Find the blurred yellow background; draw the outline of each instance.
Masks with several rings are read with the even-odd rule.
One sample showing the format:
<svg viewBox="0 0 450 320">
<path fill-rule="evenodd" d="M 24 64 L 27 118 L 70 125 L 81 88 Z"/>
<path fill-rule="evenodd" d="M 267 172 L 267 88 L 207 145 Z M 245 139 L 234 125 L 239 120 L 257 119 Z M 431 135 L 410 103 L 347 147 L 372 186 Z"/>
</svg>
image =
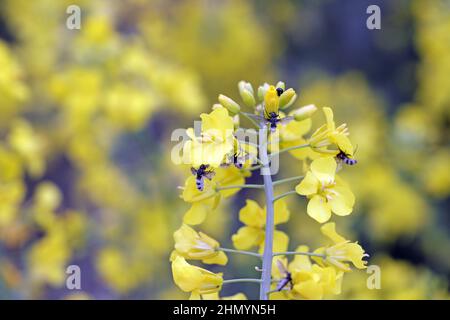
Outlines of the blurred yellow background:
<svg viewBox="0 0 450 320">
<path fill-rule="evenodd" d="M 446 0 L 353 1 L 267 1 L 180 1 L 146 0 L 104 1 L 4 0 L 0 2 L 0 299 L 53 299 L 76 298 L 105 299 L 169 299 L 188 298 L 173 285 L 168 258 L 173 247 L 172 232 L 177 229 L 188 206 L 179 199 L 180 187 L 188 173 L 185 167 L 176 167 L 170 160 L 172 129 L 189 127 L 201 112 L 208 112 L 220 92 L 237 98 L 237 82 L 244 79 L 256 85 L 282 80 L 299 92 L 298 105 L 333 106 L 338 123 L 348 122 L 359 165 L 343 174 L 351 183 L 357 202 L 352 217 L 338 222 L 370 253 L 369 263 L 381 266 L 382 290 L 369 290 L 366 286 L 367 272 L 359 271 L 350 274 L 343 287 L 342 299 L 447 299 L 450 270 L 449 200 L 450 186 L 450 3 Z M 230 244 L 230 235 L 238 229 L 237 212 L 251 192 L 243 191 L 232 201 L 226 201 L 209 217 L 203 229 L 223 243 Z M 291 222 L 283 227 L 295 242 L 311 244 L 318 242 L 318 224 L 307 217 L 303 200 L 290 198 Z M 67 265 L 78 264 L 82 271 L 82 291 L 70 291 L 65 287 Z M 373 2 L 382 8 L 382 30 L 366 29 L 366 8 Z M 233 258 L 227 266 L 227 274 L 237 276 L 254 271 L 250 258 Z M 68 30 L 66 8 L 73 3 L 81 8 L 81 30 Z M 242 291 L 252 298 L 257 287 L 224 288 L 227 295 Z M 295 163 L 288 156 L 282 161 Z"/>
</svg>

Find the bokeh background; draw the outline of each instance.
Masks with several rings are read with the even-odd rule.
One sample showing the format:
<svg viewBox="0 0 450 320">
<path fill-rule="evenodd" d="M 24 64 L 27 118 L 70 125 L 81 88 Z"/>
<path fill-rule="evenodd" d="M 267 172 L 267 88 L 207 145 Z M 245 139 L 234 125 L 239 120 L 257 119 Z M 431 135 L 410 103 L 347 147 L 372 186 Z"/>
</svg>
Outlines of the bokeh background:
<svg viewBox="0 0 450 320">
<path fill-rule="evenodd" d="M 188 205 L 179 198 L 179 187 L 190 172 L 184 167 L 176 167 L 170 160 L 172 129 L 189 127 L 201 112 L 208 112 L 220 92 L 237 99 L 237 81 L 244 80 L 257 84 L 282 80 L 300 92 L 296 105 L 333 106 L 338 123 L 347 122 L 357 150 L 358 165 L 344 173 L 357 197 L 357 204 L 351 217 L 335 218 L 339 231 L 360 242 L 371 256 L 370 263 L 379 265 L 382 273 L 381 290 L 369 290 L 366 286 L 367 273 L 360 270 L 346 276 L 340 299 L 449 299 L 450 252 L 449 217 L 450 169 L 449 125 L 450 110 L 450 0 L 356 0 L 202 1 L 0 0 L 0 299 L 54 299 L 77 298 L 106 299 L 180 299 L 189 297 L 173 285 L 168 258 L 173 247 L 172 232 L 179 227 Z M 222 246 L 231 247 L 230 235 L 239 228 L 238 211 L 247 197 L 260 198 L 258 193 L 244 190 L 209 216 L 202 229 L 222 242 Z M 292 248 L 304 243 L 313 246 L 322 242 L 318 224 L 307 216 L 302 198 L 288 198 L 292 220 L 281 228 L 290 234 Z M 257 276 L 252 258 L 231 256 L 228 266 L 210 270 L 225 272 L 226 277 Z M 82 272 L 82 291 L 69 291 L 65 287 L 67 265 L 78 264 Z M 82 30 L 66 29 L 66 7 L 72 3 L 81 6 Z M 382 30 L 366 29 L 366 8 L 373 3 L 381 6 Z M 224 287 L 224 296 L 243 291 L 250 298 L 257 298 L 255 284 Z M 286 169 L 279 176 L 294 175 L 299 163 L 288 154 L 282 158 Z M 315 124 L 324 121 L 322 114 L 314 115 Z"/>
</svg>

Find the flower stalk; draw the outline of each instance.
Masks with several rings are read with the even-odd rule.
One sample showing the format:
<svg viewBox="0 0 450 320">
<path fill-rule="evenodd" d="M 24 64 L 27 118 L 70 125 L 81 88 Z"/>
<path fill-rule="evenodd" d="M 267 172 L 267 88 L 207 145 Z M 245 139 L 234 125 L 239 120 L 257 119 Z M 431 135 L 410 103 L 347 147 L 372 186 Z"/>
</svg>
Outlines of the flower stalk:
<svg viewBox="0 0 450 320">
<path fill-rule="evenodd" d="M 261 254 L 249 251 L 238 250 L 226 248 L 219 247 L 221 248 L 217 248 L 218 251 L 221 251 L 229 253 L 233 253 L 245 255 L 254 256 L 260 258 L 263 256 Z"/>
<path fill-rule="evenodd" d="M 238 279 L 233 279 L 223 280 L 223 284 L 244 283 L 242 282 L 249 283 L 261 283 L 261 281 L 260 279 L 246 278 L 240 278 Z"/>
<path fill-rule="evenodd" d="M 260 145 L 259 152 L 263 165 L 261 169 L 261 174 L 263 175 L 265 195 L 266 197 L 266 213 L 265 236 L 265 240 L 263 258 L 260 291 L 260 300 L 267 300 L 271 285 L 271 275 L 273 252 L 274 222 L 274 206 L 273 202 L 274 198 L 273 185 L 269 162 L 269 157 L 267 151 L 267 127 L 264 122 L 261 121 L 259 133 L 259 141 Z"/>
</svg>

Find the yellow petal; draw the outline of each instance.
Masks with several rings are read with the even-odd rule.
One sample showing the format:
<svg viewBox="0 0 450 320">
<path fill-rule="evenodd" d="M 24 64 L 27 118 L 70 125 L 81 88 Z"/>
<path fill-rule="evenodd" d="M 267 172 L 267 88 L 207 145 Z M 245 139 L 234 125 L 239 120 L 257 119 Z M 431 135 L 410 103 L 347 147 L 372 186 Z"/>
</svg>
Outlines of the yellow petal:
<svg viewBox="0 0 450 320">
<path fill-rule="evenodd" d="M 337 166 L 336 162 L 334 158 L 335 157 L 322 157 L 324 158 L 319 158 L 314 160 L 311 164 L 311 169 L 312 173 L 316 176 L 317 179 L 324 183 L 330 183 L 334 181 L 335 174 Z"/>
<path fill-rule="evenodd" d="M 349 243 L 345 245 L 346 253 L 347 258 L 359 269 L 365 269 L 367 261 L 364 261 L 363 258 L 367 255 L 359 244 L 355 243 Z"/>
<path fill-rule="evenodd" d="M 221 300 L 247 300 L 247 298 L 245 294 L 243 293 L 238 293 L 237 294 L 230 296 L 221 298 L 223 299 Z"/>
<path fill-rule="evenodd" d="M 319 300 L 323 298 L 323 290 L 321 285 L 312 280 L 308 280 L 310 281 L 301 282 L 297 284 L 294 286 L 294 290 L 297 291 L 300 295 L 306 299 L 315 300 Z"/>
<path fill-rule="evenodd" d="M 324 113 L 326 118 L 327 126 L 328 130 L 332 131 L 336 130 L 335 129 L 334 117 L 332 109 L 328 107 L 324 107 L 323 110 Z"/>
<path fill-rule="evenodd" d="M 332 142 L 334 142 L 338 147 L 338 148 L 350 157 L 352 157 L 354 152 L 353 147 L 350 141 L 347 136 L 341 133 L 337 133 L 339 134 L 333 134 L 331 138 Z"/>
<path fill-rule="evenodd" d="M 321 230 L 322 233 L 335 243 L 339 243 L 347 241 L 347 240 L 336 232 L 335 228 L 335 224 L 334 222 L 330 222 L 323 225 L 320 230 Z"/>
<path fill-rule="evenodd" d="M 260 229 L 252 227 L 241 227 L 236 234 L 232 235 L 232 241 L 235 248 L 239 250 L 246 250 L 255 246 L 259 245 L 264 238 L 264 231 Z"/>
<path fill-rule="evenodd" d="M 314 195 L 310 200 L 307 207 L 307 211 L 308 215 L 320 223 L 322 223 L 326 222 L 330 219 L 331 215 L 331 209 L 325 198 L 319 195 Z"/>
<path fill-rule="evenodd" d="M 301 195 L 305 195 L 305 196 L 317 193 L 317 192 L 319 185 L 319 181 L 316 177 L 316 176 L 311 173 L 313 172 L 308 171 L 304 179 L 297 185 L 295 189 L 297 193 Z"/>
<path fill-rule="evenodd" d="M 285 201 L 282 199 L 275 202 L 274 209 L 274 224 L 276 225 L 281 223 L 285 223 L 289 220 L 290 214 L 290 212 Z"/>
<path fill-rule="evenodd" d="M 336 192 L 328 201 L 332 211 L 336 214 L 340 216 L 344 216 L 348 215 L 352 212 L 355 199 L 353 194 L 350 189 L 342 186 L 337 186 L 332 189 Z"/>
<path fill-rule="evenodd" d="M 225 253 L 221 251 L 217 253 L 217 255 L 211 258 L 205 259 L 202 260 L 203 263 L 207 264 L 211 264 L 226 265 L 228 261 L 228 259 Z"/>
<path fill-rule="evenodd" d="M 291 272 L 295 270 L 295 271 L 306 270 L 310 270 L 312 265 L 310 258 L 306 255 L 295 255 L 294 260 L 290 263 L 288 268 Z M 294 251 L 301 252 L 309 252 L 309 247 L 307 246 L 300 246 Z"/>
<path fill-rule="evenodd" d="M 233 120 L 231 116 L 229 116 L 228 111 L 224 108 L 218 108 L 214 110 L 209 114 L 201 114 L 200 116 L 202 120 L 202 133 L 206 133 L 215 136 L 219 136 L 222 138 L 229 136 L 233 134 L 234 127 Z"/>
<path fill-rule="evenodd" d="M 239 212 L 239 220 L 248 226 L 254 227 L 257 228 L 262 228 L 265 224 L 265 218 L 264 213 L 262 209 L 258 204 L 258 203 L 252 200 L 247 200 L 245 205 Z"/>
<path fill-rule="evenodd" d="M 191 225 L 197 225 L 202 223 L 205 219 L 207 215 L 211 210 L 210 207 L 204 204 L 200 203 L 193 203 L 191 207 L 185 214 L 183 218 L 183 222 L 186 224 Z"/>
<path fill-rule="evenodd" d="M 277 252 L 284 252 L 288 250 L 289 242 L 289 238 L 287 234 L 281 231 L 275 230 L 274 233 L 274 239 L 273 246 L 273 250 Z"/>
<path fill-rule="evenodd" d="M 218 292 L 216 292 L 214 293 L 204 294 L 201 296 L 203 300 L 219 300 L 219 296 Z"/>
</svg>

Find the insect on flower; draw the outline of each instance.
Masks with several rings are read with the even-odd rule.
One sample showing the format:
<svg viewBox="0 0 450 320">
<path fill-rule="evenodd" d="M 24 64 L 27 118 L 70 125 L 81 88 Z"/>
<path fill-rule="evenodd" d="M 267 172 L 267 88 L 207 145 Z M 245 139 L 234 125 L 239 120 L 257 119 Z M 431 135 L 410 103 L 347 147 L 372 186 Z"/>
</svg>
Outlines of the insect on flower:
<svg viewBox="0 0 450 320">
<path fill-rule="evenodd" d="M 250 159 L 250 154 L 246 152 L 240 147 L 237 147 L 239 148 L 232 153 L 230 153 L 226 158 L 226 162 L 220 165 L 223 167 L 227 167 L 231 165 L 232 164 L 238 169 L 242 169 L 245 162 Z"/>
<path fill-rule="evenodd" d="M 264 122 L 269 126 L 272 133 L 275 132 L 278 123 L 282 124 L 286 124 L 294 119 L 291 115 L 280 119 L 279 110 L 279 97 L 283 94 L 284 90 L 281 88 L 275 88 L 274 86 L 270 86 L 266 93 L 264 100 L 264 117 L 260 116 L 252 115 L 256 120 Z"/>
<path fill-rule="evenodd" d="M 357 160 L 353 158 L 353 156 L 341 150 L 340 151 L 336 156 L 337 160 L 342 162 L 346 164 L 347 165 L 351 165 L 351 166 L 356 164 L 357 162 Z M 355 154 L 356 152 L 358 150 L 355 150 Z"/>
<path fill-rule="evenodd" d="M 196 186 L 199 191 L 203 191 L 204 187 L 204 179 L 205 177 L 210 180 L 212 180 L 212 179 L 215 174 L 215 172 L 211 169 L 207 170 L 209 166 L 210 165 L 201 164 L 197 170 L 193 166 L 191 169 L 192 174 L 197 177 L 196 178 Z"/>
<path fill-rule="evenodd" d="M 277 260 L 277 266 L 281 274 L 285 276 L 278 282 L 276 290 L 279 291 L 283 290 L 284 287 L 289 284 L 291 291 L 293 287 L 292 275 L 291 274 L 286 268 L 280 260 Z"/>
</svg>

